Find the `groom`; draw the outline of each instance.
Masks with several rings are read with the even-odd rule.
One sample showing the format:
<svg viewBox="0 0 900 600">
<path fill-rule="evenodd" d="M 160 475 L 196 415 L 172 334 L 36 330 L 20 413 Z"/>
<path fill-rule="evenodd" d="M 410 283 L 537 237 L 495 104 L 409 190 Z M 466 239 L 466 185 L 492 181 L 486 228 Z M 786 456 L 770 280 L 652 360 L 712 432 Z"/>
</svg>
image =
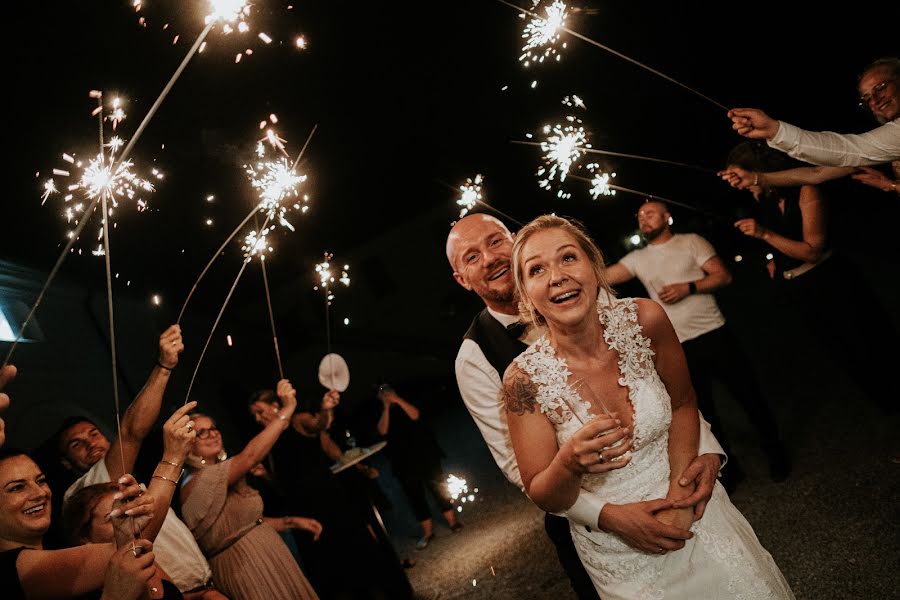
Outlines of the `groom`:
<svg viewBox="0 0 900 600">
<path fill-rule="evenodd" d="M 507 426 L 505 412 L 500 396 L 502 374 L 517 355 L 540 336 L 540 330 L 525 331 L 519 320 L 510 260 L 513 236 L 502 222 L 488 215 L 476 213 L 459 220 L 451 230 L 446 243 L 446 252 L 456 281 L 466 289 L 475 292 L 487 307 L 477 315 L 465 335 L 456 360 L 456 377 L 462 398 L 481 432 L 495 461 L 509 481 L 523 489 Z M 579 599 L 597 599 L 598 595 L 577 554 L 571 538 L 568 521 L 587 528 L 612 532 L 635 548 L 652 553 L 681 549 L 692 533 L 656 520 L 654 513 L 672 507 L 672 503 L 664 499 L 624 505 L 606 503 L 594 493 L 583 490 L 574 504 L 562 516 L 546 513 L 545 529 L 556 549 L 559 560 Z M 681 502 L 678 506 L 695 506 L 696 519 L 700 518 L 711 495 L 724 453 L 711 433 L 708 425 L 702 418 L 699 455 L 682 475 L 681 485 L 696 482 L 696 492 Z"/>
</svg>

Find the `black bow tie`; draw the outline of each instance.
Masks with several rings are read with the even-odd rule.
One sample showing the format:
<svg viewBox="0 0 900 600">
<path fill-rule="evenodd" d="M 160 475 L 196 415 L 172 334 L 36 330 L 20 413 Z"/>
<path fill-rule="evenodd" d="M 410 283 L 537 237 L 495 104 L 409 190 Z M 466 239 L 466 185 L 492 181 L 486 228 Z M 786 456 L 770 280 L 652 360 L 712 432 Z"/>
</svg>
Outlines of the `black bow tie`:
<svg viewBox="0 0 900 600">
<path fill-rule="evenodd" d="M 510 337 L 517 340 L 524 334 L 527 328 L 526 323 L 519 321 L 506 325 L 506 329 Z"/>
</svg>

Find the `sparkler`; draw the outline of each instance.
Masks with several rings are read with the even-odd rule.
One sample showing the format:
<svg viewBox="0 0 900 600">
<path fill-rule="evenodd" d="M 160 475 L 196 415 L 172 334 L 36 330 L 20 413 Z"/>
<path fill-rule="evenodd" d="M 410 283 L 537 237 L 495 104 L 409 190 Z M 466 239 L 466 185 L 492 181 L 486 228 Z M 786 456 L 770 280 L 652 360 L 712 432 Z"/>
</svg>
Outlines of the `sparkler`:
<svg viewBox="0 0 900 600">
<path fill-rule="evenodd" d="M 474 488 L 470 491 L 466 480 L 453 474 L 449 474 L 446 481 L 446 484 L 451 502 L 459 502 L 457 508 L 457 512 L 462 512 L 463 508 L 462 504 L 474 502 L 476 494 L 478 493 L 478 488 Z"/>
<path fill-rule="evenodd" d="M 590 194 L 595 200 L 601 195 L 609 196 L 615 195 L 616 190 L 611 188 L 609 183 L 610 179 L 616 177 L 616 173 L 609 173 L 600 171 L 598 163 L 591 163 L 586 168 L 594 174 L 590 181 L 591 185 Z"/>
<path fill-rule="evenodd" d="M 240 269 L 217 315 L 196 365 L 185 396 L 184 405 L 189 401 L 192 388 L 206 352 L 223 314 L 247 266 L 252 260 L 254 256 L 258 256 L 262 259 L 267 251 L 271 253 L 272 249 L 268 244 L 266 236 L 270 230 L 267 218 L 259 231 L 252 231 L 245 238 L 241 248 L 244 258 Z"/>
<path fill-rule="evenodd" d="M 538 169 L 537 174 L 539 178 L 539 187 L 550 190 L 552 186 L 551 182 L 558 178 L 560 183 L 564 182 L 571 169 L 591 146 L 587 141 L 587 135 L 578 118 L 570 115 L 566 117 L 567 124 L 546 125 L 543 129 L 548 138 L 539 144 L 541 149 L 545 153 L 542 158 L 545 164 Z M 570 194 L 560 189 L 557 193 L 557 197 L 568 198 Z"/>
<path fill-rule="evenodd" d="M 526 40 L 522 48 L 522 54 L 518 59 L 525 67 L 529 67 L 532 63 L 543 63 L 545 59 L 555 56 L 556 61 L 562 59 L 555 45 L 560 39 L 560 30 L 564 30 L 566 15 L 566 4 L 560 0 L 556 0 L 545 8 L 546 17 L 541 17 L 533 13 L 529 13 L 534 17 L 526 26 L 521 37 Z M 566 49 L 566 43 L 561 43 L 561 48 Z"/>
<path fill-rule="evenodd" d="M 693 205 L 658 195 L 606 182 L 606 186 L 610 189 L 610 194 L 604 195 L 614 195 L 616 191 L 619 191 L 639 196 L 648 200 L 659 200 L 669 205 L 678 206 L 703 214 L 716 219 L 726 220 L 731 223 L 732 218 L 705 210 Z M 594 179 L 573 175 L 572 177 L 579 180 L 590 183 L 594 187 Z M 593 187 L 591 191 L 593 196 Z"/>
<path fill-rule="evenodd" d="M 106 143 L 101 144 L 100 152 L 93 158 L 87 161 L 76 159 L 74 154 L 64 153 L 61 158 L 72 167 L 65 169 L 55 168 L 52 173 L 56 177 L 70 177 L 73 181 L 64 188 L 67 193 L 63 197 L 65 208 L 63 213 L 67 222 L 78 221 L 85 215 L 84 201 L 88 201 L 92 211 L 96 204 L 90 201 L 105 196 L 112 206 L 105 216 L 110 216 L 112 209 L 118 208 L 120 201 L 127 200 L 134 201 L 138 212 L 145 210 L 147 206 L 142 194 L 154 192 L 155 188 L 151 180 L 137 175 L 133 169 L 134 165 L 131 160 L 117 160 L 116 153 L 124 143 L 121 137 L 114 136 Z M 55 180 L 51 178 L 43 185 L 42 204 L 52 195 L 59 193 Z M 119 120 L 124 119 L 125 115 L 120 105 L 115 104 Z M 163 179 L 163 174 L 155 168 L 152 175 L 157 179 Z M 104 120 L 101 103 L 99 111 L 94 110 L 94 115 Z M 95 90 L 92 95 L 96 94 L 98 102 L 102 102 L 102 94 Z M 95 256 L 104 254 L 94 251 Z"/>
<path fill-rule="evenodd" d="M 333 254 L 325 250 L 323 257 L 324 261 L 315 265 L 315 272 L 319 282 L 314 288 L 316 290 L 323 289 L 325 300 L 326 349 L 327 349 L 326 355 L 331 355 L 330 310 L 330 306 L 335 297 L 332 288 L 336 281 L 348 288 L 350 284 L 349 267 L 346 263 L 340 271 L 340 275 L 337 279 L 335 278 L 338 268 L 337 266 L 332 264 Z M 333 366 L 330 359 L 329 364 L 331 372 L 331 378 L 334 379 Z"/>
<path fill-rule="evenodd" d="M 102 91 L 92 90 L 88 95 L 97 101 L 97 106 L 91 114 L 98 117 L 99 131 L 99 151 L 95 158 L 86 164 L 75 159 L 73 155 L 63 154 L 63 160 L 82 172 L 65 189 L 64 203 L 68 203 L 75 199 L 77 191 L 83 199 L 67 206 L 64 214 L 68 222 L 75 221 L 76 227 L 67 233 L 68 240 L 20 328 L 4 359 L 3 366 L 8 364 L 24 333 L 66 257 L 84 230 L 97 206 L 102 200 L 103 220 L 101 236 L 108 235 L 110 210 L 106 199 L 112 200 L 113 208 L 118 207 L 118 200 L 139 198 L 136 203 L 140 211 L 146 206 L 139 196 L 142 192 L 153 192 L 153 186 L 149 180 L 136 176 L 131 169 L 133 165 L 127 158 L 131 145 L 117 158 L 115 154 L 123 143 L 120 137 L 112 137 L 108 143 L 104 141 L 103 122 L 110 117 L 104 115 Z M 41 204 L 45 204 L 49 197 L 61 192 L 52 177 L 44 183 Z M 126 117 L 120 99 L 114 99 L 111 105 L 112 121 L 115 125 Z M 54 177 L 72 177 L 71 169 L 53 169 Z M 108 255 L 108 243 L 94 251 L 97 256 Z"/>
<path fill-rule="evenodd" d="M 275 40 L 267 33 L 261 30 L 252 36 L 253 27 L 250 21 L 250 16 L 253 4 L 247 0 L 208 0 L 209 14 L 205 15 L 206 26 L 220 24 L 220 30 L 224 37 L 240 40 L 236 42 L 245 49 L 236 53 L 234 62 L 239 63 L 244 57 L 253 55 L 253 49 L 245 46 L 253 37 L 266 45 L 270 45 Z M 138 22 L 142 27 L 148 27 L 148 17 L 142 14 L 143 3 L 137 0 L 133 4 L 135 11 L 139 15 Z M 175 31 L 175 27 L 167 20 L 160 28 L 165 31 Z M 172 41 L 173 45 L 178 43 L 180 35 L 174 32 Z M 198 52 L 202 53 L 208 44 L 204 40 L 200 45 Z M 304 49 L 295 39 L 294 44 L 298 49 Z M 288 6 L 288 11 L 293 7 Z"/>
<path fill-rule="evenodd" d="M 245 242 L 242 248 L 246 260 L 249 261 L 255 256 L 259 256 L 267 304 L 269 318 L 272 331 L 273 342 L 280 379 L 284 379 L 284 375 L 273 312 L 271 297 L 266 268 L 266 257 L 267 253 L 271 253 L 274 249 L 267 243 L 267 235 L 273 230 L 272 226 L 261 229 L 259 233 L 253 231 L 245 237 Z"/>
<path fill-rule="evenodd" d="M 474 179 L 467 178 L 465 184 L 458 186 L 462 196 L 455 202 L 462 207 L 459 217 L 462 218 L 474 207 L 476 203 L 482 201 L 481 186 L 483 179 L 482 174 L 477 174 Z"/>
<path fill-rule="evenodd" d="M 122 154 L 119 161 L 124 162 L 130 154 L 131 150 L 158 109 L 195 54 L 199 51 L 206 37 L 217 23 L 223 22 L 223 32 L 229 33 L 230 24 L 250 13 L 246 0 L 210 0 L 212 12 L 206 16 L 206 25 L 198 36 L 186 55 L 138 127 Z M 138 12 L 142 6 L 141 2 L 136 1 L 134 5 Z"/>
<path fill-rule="evenodd" d="M 538 176 L 548 175 L 545 179 L 539 181 L 539 186 L 550 190 L 552 180 L 558 174 L 561 183 L 570 171 L 572 166 L 583 154 L 595 154 L 633 159 L 681 167 L 707 173 L 716 173 L 715 169 L 653 157 L 595 149 L 589 144 L 585 143 L 586 137 L 581 127 L 556 125 L 552 128 L 546 125 L 543 131 L 552 133 L 545 142 L 536 142 L 512 139 L 511 143 L 523 145 L 538 146 L 546 153 L 543 158 L 547 165 L 538 170 Z M 602 175 L 592 182 L 592 186 L 600 185 L 598 194 L 594 194 L 595 199 L 599 194 L 607 195 L 603 187 Z M 570 197 L 570 193 L 559 191 L 558 197 Z M 589 171 L 595 171 L 596 163 L 586 165 Z M 574 117 L 566 117 L 579 123 Z M 614 185 L 609 187 L 616 189 Z"/>
<path fill-rule="evenodd" d="M 544 10 L 548 16 L 542 17 L 536 13 L 520 7 L 506 0 L 496 1 L 533 18 L 522 37 L 531 37 L 531 32 L 536 33 L 534 48 L 545 46 L 544 54 L 538 57 L 536 62 L 540 63 L 549 56 L 557 54 L 553 45 L 560 40 L 559 32 L 564 32 L 614 55 L 654 74 L 688 91 L 726 111 L 728 107 L 675 79 L 626 55 L 581 34 L 565 26 L 565 4 L 557 0 Z M 523 57 L 527 58 L 526 66 L 532 62 L 534 57 L 529 58 L 527 54 L 523 54 L 519 60 L 524 62 Z M 523 48 L 523 52 L 530 48 L 528 43 Z"/>
<path fill-rule="evenodd" d="M 211 266 L 222 253 L 224 249 L 258 211 L 263 210 L 264 204 L 262 200 L 259 204 L 255 205 L 242 221 L 225 240 L 212 256 L 203 269 L 191 288 L 183 304 L 176 323 L 180 323 L 188 304 L 197 288 L 200 282 L 205 276 Z M 315 125 L 308 136 L 304 145 L 293 164 L 292 168 L 296 168 L 317 129 L 317 125 Z M 267 205 L 274 210 L 266 210 L 266 221 L 267 223 L 276 217 L 283 217 L 283 213 L 279 210 L 275 209 L 271 204 Z M 306 206 L 302 206 L 300 211 L 305 212 Z M 269 196 L 274 198 L 274 193 L 270 193 Z"/>
</svg>

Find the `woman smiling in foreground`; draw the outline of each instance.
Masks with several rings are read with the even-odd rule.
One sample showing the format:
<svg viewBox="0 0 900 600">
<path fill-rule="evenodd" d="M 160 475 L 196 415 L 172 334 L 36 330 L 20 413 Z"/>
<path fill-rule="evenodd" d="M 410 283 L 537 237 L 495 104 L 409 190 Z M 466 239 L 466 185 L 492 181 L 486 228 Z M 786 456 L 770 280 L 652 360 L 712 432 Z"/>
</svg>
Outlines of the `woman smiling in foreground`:
<svg viewBox="0 0 900 600">
<path fill-rule="evenodd" d="M 538 325 L 546 323 L 547 333 L 518 357 L 505 373 L 503 392 L 511 436 L 526 492 L 544 511 L 561 512 L 573 504 L 581 487 L 596 492 L 609 501 L 602 511 L 645 511 L 684 534 L 685 541 L 666 538 L 653 548 L 632 548 L 614 534 L 571 527 L 579 555 L 603 600 L 642 598 L 690 599 L 697 598 L 793 598 L 793 594 L 770 555 L 762 547 L 749 524 L 732 504 L 718 482 L 701 520 L 696 520 L 693 508 L 678 505 L 693 490 L 678 485 L 677 477 L 697 454 L 699 418 L 684 355 L 670 322 L 659 304 L 647 299 L 616 299 L 604 278 L 602 255 L 583 231 L 565 219 L 545 214 L 519 231 L 512 252 L 513 270 L 524 319 Z M 599 464 L 615 462 L 620 467 L 603 473 Z"/>
</svg>

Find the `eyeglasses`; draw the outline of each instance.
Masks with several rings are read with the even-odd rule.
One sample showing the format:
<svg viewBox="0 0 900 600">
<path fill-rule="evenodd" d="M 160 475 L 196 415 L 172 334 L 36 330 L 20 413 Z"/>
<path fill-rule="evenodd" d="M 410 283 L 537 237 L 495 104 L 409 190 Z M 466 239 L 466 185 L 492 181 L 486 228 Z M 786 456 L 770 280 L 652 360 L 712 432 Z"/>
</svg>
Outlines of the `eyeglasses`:
<svg viewBox="0 0 900 600">
<path fill-rule="evenodd" d="M 197 438 L 202 439 L 207 439 L 210 435 L 214 433 L 219 434 L 219 429 L 215 427 L 212 427 L 207 429 L 201 429 L 196 431 Z"/>
<path fill-rule="evenodd" d="M 862 95 L 859 99 L 859 106 L 864 109 L 868 108 L 873 98 L 880 98 L 887 89 L 896 79 L 888 79 L 874 86 L 869 94 Z"/>
</svg>

